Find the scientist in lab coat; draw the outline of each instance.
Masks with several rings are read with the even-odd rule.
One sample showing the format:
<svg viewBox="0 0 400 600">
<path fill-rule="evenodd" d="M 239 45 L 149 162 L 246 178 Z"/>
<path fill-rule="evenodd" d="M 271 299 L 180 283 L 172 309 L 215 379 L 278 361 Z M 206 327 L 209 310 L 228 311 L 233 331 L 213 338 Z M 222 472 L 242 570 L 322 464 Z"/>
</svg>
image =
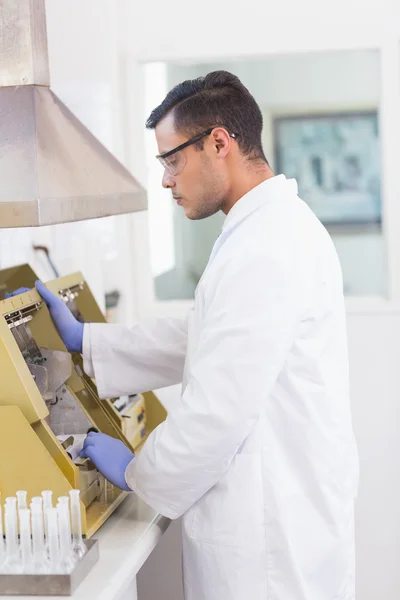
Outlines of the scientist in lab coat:
<svg viewBox="0 0 400 600">
<path fill-rule="evenodd" d="M 78 324 L 62 302 L 39 283 L 38 286 L 69 349 L 83 351 L 85 371 L 96 379 L 100 397 L 112 397 L 150 390 L 182 382 L 182 402 L 147 439 L 140 455 L 135 458 L 121 442 L 102 434 L 89 433 L 82 454 L 91 458 L 101 472 L 115 484 L 135 492 L 154 509 L 173 520 L 183 515 L 183 555 L 185 600 L 354 600 L 354 541 L 353 512 L 358 480 L 358 462 L 350 412 L 345 313 L 340 265 L 330 236 L 307 205 L 298 197 L 296 181 L 272 173 L 261 146 L 262 118 L 258 104 L 237 77 L 222 70 L 177 85 L 151 114 L 146 125 L 155 132 L 164 173 L 162 182 L 189 219 L 202 219 L 221 211 L 227 216 L 195 293 L 194 305 L 185 319 L 164 319 L 129 329 L 113 324 Z"/>
</svg>

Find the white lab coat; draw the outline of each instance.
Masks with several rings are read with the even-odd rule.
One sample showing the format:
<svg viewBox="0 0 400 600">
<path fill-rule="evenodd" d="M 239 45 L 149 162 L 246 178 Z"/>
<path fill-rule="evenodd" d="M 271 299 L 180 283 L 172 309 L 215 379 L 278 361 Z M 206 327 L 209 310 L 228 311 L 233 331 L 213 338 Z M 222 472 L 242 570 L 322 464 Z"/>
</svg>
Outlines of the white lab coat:
<svg viewBox="0 0 400 600">
<path fill-rule="evenodd" d="M 161 320 L 129 330 L 117 325 L 92 324 L 85 326 L 84 355 L 86 372 L 94 374 L 102 398 L 153 389 L 183 381 L 182 402 L 150 436 L 139 456 L 132 461 L 126 472 L 127 483 L 153 508 L 172 519 L 183 516 L 183 553 L 185 600 L 354 600 L 354 553 L 353 508 L 358 480 L 358 458 L 352 429 L 348 387 L 348 363 L 341 269 L 329 235 L 305 203 L 297 197 L 297 183 L 280 175 L 258 185 L 235 204 L 227 217 L 195 295 L 195 303 L 186 320 Z"/>
</svg>

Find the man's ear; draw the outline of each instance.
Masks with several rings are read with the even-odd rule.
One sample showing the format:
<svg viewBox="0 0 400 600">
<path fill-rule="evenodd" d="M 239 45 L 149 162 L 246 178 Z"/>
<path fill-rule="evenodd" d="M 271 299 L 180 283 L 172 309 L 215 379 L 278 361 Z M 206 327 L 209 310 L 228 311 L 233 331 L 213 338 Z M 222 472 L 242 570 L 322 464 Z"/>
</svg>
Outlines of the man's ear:
<svg viewBox="0 0 400 600">
<path fill-rule="evenodd" d="M 231 147 L 233 140 L 225 129 L 221 127 L 218 127 L 213 130 L 212 135 L 212 141 L 216 152 L 219 158 L 223 158 L 227 155 Z"/>
</svg>

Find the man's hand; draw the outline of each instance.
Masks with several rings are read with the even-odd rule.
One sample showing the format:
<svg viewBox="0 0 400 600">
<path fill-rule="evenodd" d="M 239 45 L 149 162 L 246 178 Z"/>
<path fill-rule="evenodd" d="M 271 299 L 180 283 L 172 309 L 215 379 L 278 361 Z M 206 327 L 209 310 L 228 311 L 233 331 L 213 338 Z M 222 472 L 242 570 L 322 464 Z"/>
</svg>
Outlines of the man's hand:
<svg viewBox="0 0 400 600">
<path fill-rule="evenodd" d="M 80 454 L 81 457 L 86 457 L 90 458 L 98 470 L 102 473 L 105 478 L 115 486 L 126 491 L 132 491 L 126 482 L 125 477 L 125 470 L 134 457 L 134 454 L 127 448 L 123 442 L 105 434 L 90 432 L 87 436 Z"/>
<path fill-rule="evenodd" d="M 9 298 L 26 292 L 30 291 L 31 288 L 21 287 L 16 290 L 10 293 L 5 294 L 5 298 Z"/>
<path fill-rule="evenodd" d="M 41 296 L 46 304 L 56 327 L 65 345 L 69 351 L 73 351 L 82 352 L 82 346 L 84 323 L 77 321 L 62 299 L 47 289 L 41 281 L 36 281 L 35 285 L 38 292 Z M 29 291 L 29 288 L 20 288 L 15 291 L 6 295 L 6 298 L 17 295 L 24 292 Z"/>
</svg>

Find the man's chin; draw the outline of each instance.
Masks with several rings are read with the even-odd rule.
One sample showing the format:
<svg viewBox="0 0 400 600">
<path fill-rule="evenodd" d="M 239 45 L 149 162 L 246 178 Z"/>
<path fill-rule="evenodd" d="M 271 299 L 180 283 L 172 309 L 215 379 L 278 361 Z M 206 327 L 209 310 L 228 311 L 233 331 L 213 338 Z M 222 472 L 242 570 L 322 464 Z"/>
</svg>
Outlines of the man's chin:
<svg viewBox="0 0 400 600">
<path fill-rule="evenodd" d="M 193 220 L 201 220 L 209 217 L 212 214 L 204 214 L 189 207 L 185 207 L 184 210 L 185 215 L 188 219 Z"/>
<path fill-rule="evenodd" d="M 198 219 L 198 215 L 197 217 L 195 211 L 189 207 L 184 207 L 184 213 L 187 218 L 191 220 L 194 220 Z"/>
</svg>

